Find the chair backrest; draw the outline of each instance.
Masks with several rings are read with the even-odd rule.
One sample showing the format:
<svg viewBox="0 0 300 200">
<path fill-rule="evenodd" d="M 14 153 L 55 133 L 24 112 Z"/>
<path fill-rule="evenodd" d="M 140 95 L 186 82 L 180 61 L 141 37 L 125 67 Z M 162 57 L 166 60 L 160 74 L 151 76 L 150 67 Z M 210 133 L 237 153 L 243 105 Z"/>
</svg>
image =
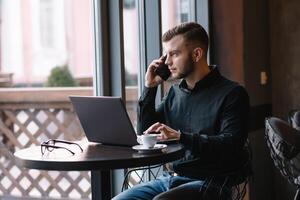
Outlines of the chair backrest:
<svg viewBox="0 0 300 200">
<path fill-rule="evenodd" d="M 292 127 L 296 129 L 296 130 L 300 130 L 300 110 L 291 110 L 288 115 L 288 121 L 291 126 Z"/>
<path fill-rule="evenodd" d="M 272 158 L 276 167 L 280 170 L 281 174 L 289 180 L 289 182 L 299 188 L 300 184 L 300 176 L 299 178 L 300 172 L 300 132 L 292 127 L 286 122 L 281 119 L 274 117 L 270 117 L 265 120 L 265 136 L 270 152 Z"/>
<path fill-rule="evenodd" d="M 203 199 L 210 199 L 205 192 L 211 190 L 209 185 L 214 185 L 213 182 L 217 181 L 218 183 L 222 183 L 222 188 L 221 186 L 218 192 L 218 189 L 214 189 L 219 195 L 218 199 L 222 199 L 226 197 L 226 195 L 228 199 L 238 200 L 242 200 L 246 194 L 247 186 L 249 179 L 252 174 L 252 168 L 251 164 L 252 158 L 252 153 L 248 140 L 243 150 L 244 157 L 239 166 L 229 170 L 219 170 L 221 169 L 216 170 L 212 168 L 208 169 L 207 168 L 203 169 L 198 169 L 202 175 L 201 179 L 204 180 L 203 188 L 200 188 L 200 191 L 202 194 Z M 223 194 L 224 188 L 231 188 L 231 192 L 230 194 Z"/>
</svg>

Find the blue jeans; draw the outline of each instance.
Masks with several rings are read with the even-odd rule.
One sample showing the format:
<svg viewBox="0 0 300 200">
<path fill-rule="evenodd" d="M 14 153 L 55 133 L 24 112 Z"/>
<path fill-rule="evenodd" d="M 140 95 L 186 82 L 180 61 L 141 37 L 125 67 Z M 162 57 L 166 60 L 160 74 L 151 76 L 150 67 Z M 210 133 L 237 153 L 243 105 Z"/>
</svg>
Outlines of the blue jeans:
<svg viewBox="0 0 300 200">
<path fill-rule="evenodd" d="M 137 185 L 121 193 L 113 198 L 112 200 L 153 200 L 180 200 L 185 199 L 194 200 L 192 199 L 202 200 L 206 199 L 208 200 L 221 199 L 223 200 L 230 199 L 231 193 L 230 189 L 224 187 L 221 194 L 219 194 L 222 183 L 213 182 L 209 184 L 209 189 L 206 188 L 207 184 L 208 183 L 204 184 L 204 181 L 189 178 L 185 177 L 177 176 L 164 175 L 155 180 Z M 202 195 L 205 190 L 205 196 Z"/>
</svg>

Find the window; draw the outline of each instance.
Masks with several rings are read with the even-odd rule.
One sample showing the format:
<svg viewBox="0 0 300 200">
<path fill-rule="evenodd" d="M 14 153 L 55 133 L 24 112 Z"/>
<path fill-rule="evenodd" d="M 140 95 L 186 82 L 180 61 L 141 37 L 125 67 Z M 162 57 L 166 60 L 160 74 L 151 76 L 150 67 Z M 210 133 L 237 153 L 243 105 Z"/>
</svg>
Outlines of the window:
<svg viewBox="0 0 300 200">
<path fill-rule="evenodd" d="M 124 52 L 125 76 L 125 85 L 126 105 L 129 116 L 134 127 L 136 127 L 137 122 L 136 117 L 137 116 L 136 111 L 138 95 L 138 85 L 139 59 L 139 46 L 138 41 L 139 43 L 138 26 L 139 25 L 138 18 L 138 9 L 135 0 L 123 0 L 123 22 Z"/>
<path fill-rule="evenodd" d="M 93 95 L 93 89 L 97 95 L 121 95 L 125 90 L 126 100 L 126 107 L 133 125 L 136 126 L 136 110 L 138 94 L 143 86 L 143 78 L 146 67 L 154 59 L 160 57 L 160 40 L 161 34 L 171 27 L 182 22 L 197 20 L 194 14 L 199 14 L 199 1 L 193 0 L 163 0 L 159 1 L 145 0 L 121 0 L 123 10 L 119 7 L 120 1 L 100 0 L 0 0 L 0 87 L 10 87 L 0 90 L 0 102 L 6 105 L 0 108 L 2 130 L 8 130 L 5 134 L 0 132 L 1 151 L 0 160 L 0 179 L 0 197 L 5 196 L 9 198 L 21 197 L 28 198 L 60 198 L 83 199 L 90 198 L 90 175 L 85 172 L 66 172 L 62 174 L 54 171 L 48 172 L 40 172 L 36 170 L 23 170 L 13 163 L 10 155 L 17 149 L 24 148 L 35 144 L 39 144 L 49 138 L 73 140 L 83 136 L 77 120 L 68 103 L 67 95 L 71 94 L 84 95 Z M 67 69 L 67 73 L 72 74 L 72 83 L 74 87 L 63 87 L 67 84 L 59 82 L 60 87 L 51 88 L 45 87 L 52 70 L 57 67 Z M 7 101 L 6 91 L 14 92 L 11 99 Z M 96 11 L 96 17 L 92 18 L 92 11 Z M 32 177 L 35 183 L 30 182 L 27 177 Z M 105 88 L 100 93 L 99 87 Z M 67 193 L 61 192 L 67 190 L 72 191 Z M 121 181 L 114 181 L 116 185 Z M 1 97 L 6 98 L 4 103 Z M 123 89 L 123 77 L 125 85 Z M 21 180 L 16 183 L 15 179 Z"/>
<path fill-rule="evenodd" d="M 47 48 L 51 48 L 53 47 L 54 39 L 54 21 L 53 19 L 55 15 L 54 14 L 54 1 L 42 0 L 40 2 L 39 17 L 40 15 L 39 19 L 40 23 L 39 22 L 40 30 L 40 42 L 42 47 Z"/>
<path fill-rule="evenodd" d="M 179 4 L 179 13 L 178 15 L 180 16 L 179 21 L 182 22 L 186 22 L 190 21 L 191 17 L 190 6 L 190 1 L 188 0 L 180 0 L 178 4 Z"/>
<path fill-rule="evenodd" d="M 0 129 L 6 132 L 0 131 L 1 152 L 0 157 L 0 199 L 5 198 L 16 199 L 20 198 L 33 199 L 38 198 L 63 199 L 88 199 L 90 195 L 90 177 L 88 172 L 66 172 L 30 170 L 25 170 L 15 163 L 11 156 L 15 150 L 28 147 L 32 145 L 38 145 L 49 139 L 80 140 L 84 135 L 77 119 L 70 106 L 68 95 L 93 95 L 92 81 L 93 73 L 93 57 L 91 1 L 85 0 L 0 0 L 0 59 L 0 86 L 5 88 L 0 88 Z M 47 86 L 56 86 L 51 88 Z"/>
<path fill-rule="evenodd" d="M 178 24 L 185 22 L 192 21 L 193 19 L 192 5 L 192 1 L 188 0 L 161 0 L 161 12 L 163 17 L 161 22 L 162 24 L 162 34 L 165 32 L 170 28 Z"/>
<path fill-rule="evenodd" d="M 90 1 L 80 0 L 76 1 L 60 0 L 39 0 L 17 1 L 1 0 L 1 61 L 0 65 L 1 73 L 13 73 L 12 79 L 14 87 L 42 87 L 44 86 L 51 71 L 54 67 L 63 66 L 67 66 L 71 73 L 78 82 L 79 85 L 87 85 L 91 86 L 92 80 L 93 63 L 92 30 Z"/>
<path fill-rule="evenodd" d="M 192 21 L 193 17 L 192 6 L 192 1 L 188 0 L 175 0 L 177 1 L 169 0 L 162 0 L 161 3 L 161 12 L 164 16 L 161 20 L 162 30 L 162 34 L 165 32 L 169 29 L 181 23 L 185 22 Z M 164 83 L 163 88 L 163 93 L 167 92 L 173 82 L 169 81 L 168 81 Z M 171 7 L 172 9 L 169 8 Z"/>
</svg>

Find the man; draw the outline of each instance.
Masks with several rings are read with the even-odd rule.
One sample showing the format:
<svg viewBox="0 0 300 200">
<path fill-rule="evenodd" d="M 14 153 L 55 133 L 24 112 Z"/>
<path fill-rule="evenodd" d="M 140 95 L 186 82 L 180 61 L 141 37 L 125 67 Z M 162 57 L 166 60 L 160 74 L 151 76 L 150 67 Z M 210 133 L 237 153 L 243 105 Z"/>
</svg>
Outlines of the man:
<svg viewBox="0 0 300 200">
<path fill-rule="evenodd" d="M 155 74 L 155 70 L 162 62 L 162 58 L 153 61 L 148 67 L 145 77 L 145 86 L 144 91 L 139 101 L 138 120 L 138 132 L 146 134 L 153 132 L 160 132 L 159 137 L 163 139 L 177 138 L 186 150 L 185 158 L 175 162 L 171 165 L 175 175 L 171 173 L 153 181 L 138 185 L 118 195 L 115 199 L 157 199 L 201 199 L 200 188 L 205 187 L 203 179 L 203 169 L 216 170 L 214 171 L 237 169 L 245 160 L 243 149 L 247 138 L 247 121 L 249 109 L 249 98 L 243 87 L 221 76 L 217 68 L 207 65 L 208 35 L 201 25 L 192 22 L 178 25 L 165 33 L 162 38 L 164 50 L 167 56 L 165 62 L 171 72 L 171 79 L 182 79 L 179 84 L 174 84 L 159 106 L 155 109 L 155 101 L 157 86 L 163 82 L 162 78 Z M 217 180 L 211 183 L 210 187 L 218 190 L 208 192 L 206 199 L 220 199 L 218 192 L 224 181 Z M 230 194 L 230 188 L 225 188 L 220 198 L 225 200 L 225 193 Z"/>
</svg>

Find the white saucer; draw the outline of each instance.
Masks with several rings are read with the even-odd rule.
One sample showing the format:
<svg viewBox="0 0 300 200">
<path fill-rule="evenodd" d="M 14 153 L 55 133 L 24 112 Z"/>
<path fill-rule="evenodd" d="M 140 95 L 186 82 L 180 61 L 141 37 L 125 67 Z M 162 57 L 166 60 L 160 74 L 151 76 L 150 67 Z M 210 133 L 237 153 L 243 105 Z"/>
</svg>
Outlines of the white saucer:
<svg viewBox="0 0 300 200">
<path fill-rule="evenodd" d="M 168 146 L 165 144 L 154 144 L 156 145 L 152 148 L 148 148 L 142 145 L 136 145 L 131 148 L 135 150 L 136 150 L 140 153 L 152 153 L 161 151 L 161 150 L 166 148 Z"/>
</svg>

